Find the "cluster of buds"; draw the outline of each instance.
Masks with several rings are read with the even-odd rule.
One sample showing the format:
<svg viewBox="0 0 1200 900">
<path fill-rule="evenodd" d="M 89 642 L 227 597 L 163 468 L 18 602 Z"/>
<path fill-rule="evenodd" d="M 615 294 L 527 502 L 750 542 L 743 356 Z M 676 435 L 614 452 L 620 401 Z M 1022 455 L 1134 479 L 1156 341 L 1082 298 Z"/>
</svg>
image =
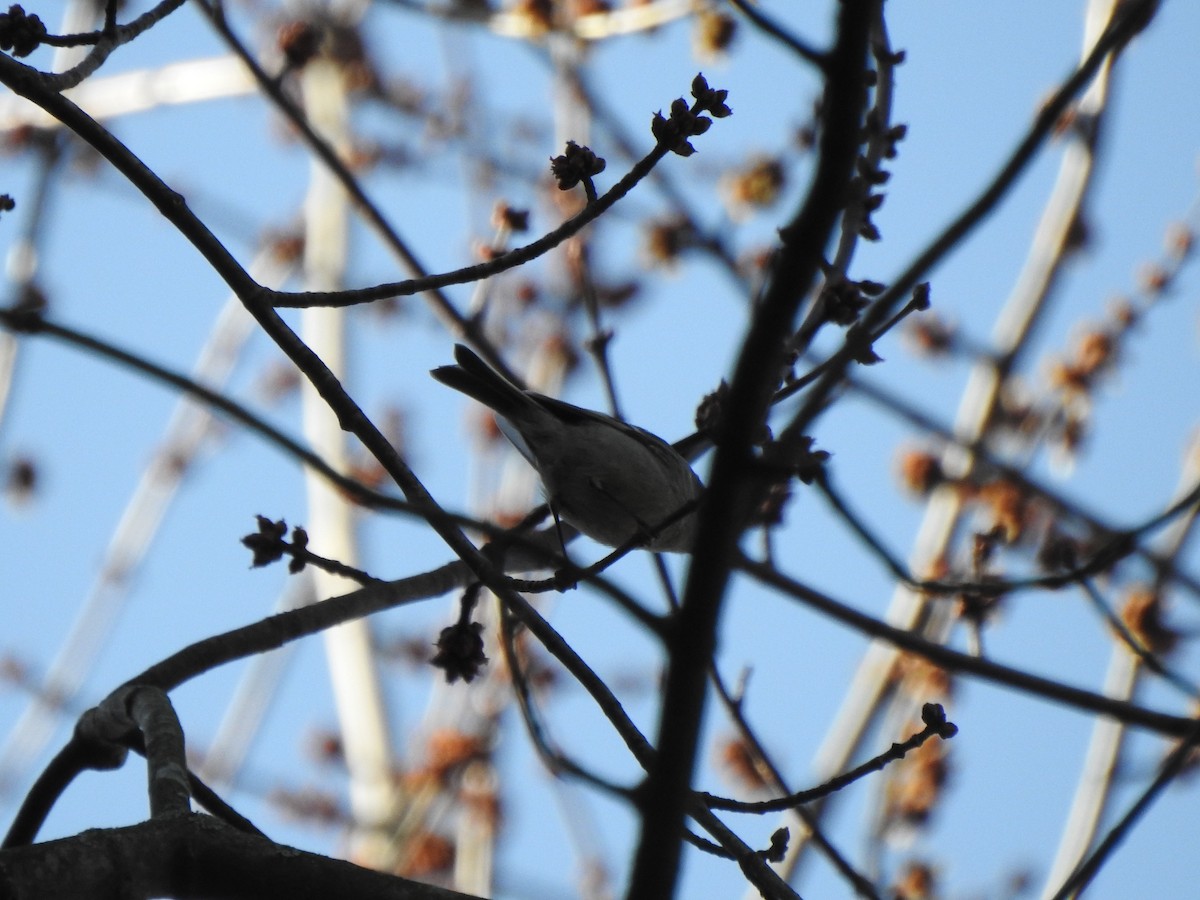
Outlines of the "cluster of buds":
<svg viewBox="0 0 1200 900">
<path fill-rule="evenodd" d="M 19 455 L 7 462 L 2 478 L 4 497 L 14 506 L 23 506 L 29 503 L 36 497 L 39 483 L 39 468 L 35 458 L 24 455 Z"/>
<path fill-rule="evenodd" d="M 478 622 L 471 621 L 471 614 L 477 602 L 482 586 L 477 582 L 467 588 L 460 599 L 460 612 L 458 620 L 453 624 L 441 630 L 436 645 L 437 650 L 430 662 L 434 667 L 442 669 L 449 684 L 461 679 L 469 683 L 477 676 L 488 661 L 484 651 L 483 632 L 484 626 Z"/>
<path fill-rule="evenodd" d="M 1166 622 L 1162 592 L 1140 584 L 1130 589 L 1120 609 L 1120 621 L 1145 649 L 1157 655 L 1164 656 L 1169 654 L 1177 647 L 1182 634 Z"/>
<path fill-rule="evenodd" d="M 482 634 L 484 626 L 479 622 L 459 621 L 441 630 L 436 645 L 436 652 L 431 660 L 431 665 L 444 671 L 447 682 L 452 684 L 460 678 L 468 683 L 474 680 L 488 660 L 484 650 L 484 644 Z"/>
<path fill-rule="evenodd" d="M 692 224 L 683 218 L 671 218 L 651 222 L 645 227 L 643 251 L 647 265 L 651 267 L 660 266 L 673 267 L 685 251 L 698 245 L 699 239 Z"/>
<path fill-rule="evenodd" d="M 721 58 L 727 54 L 737 32 L 737 20 L 731 16 L 714 8 L 700 10 L 694 18 L 695 26 L 692 37 L 694 52 L 700 60 L 712 60 Z"/>
<path fill-rule="evenodd" d="M 921 497 L 928 496 L 934 489 L 947 480 L 940 458 L 937 454 L 925 449 L 910 448 L 900 452 L 897 463 L 897 474 L 902 485 L 913 495 Z"/>
<path fill-rule="evenodd" d="M 870 241 L 877 241 L 881 237 L 878 227 L 871 221 L 871 217 L 883 204 L 886 195 L 874 190 L 888 181 L 890 174 L 867 156 L 860 156 L 856 162 L 856 174 L 851 185 L 851 195 L 856 198 L 859 216 L 857 228 L 860 237 Z M 871 110 L 866 117 L 865 139 L 878 147 L 878 155 L 889 160 L 897 155 L 896 145 L 907 134 L 907 126 L 902 124 L 885 128 L 876 110 Z"/>
<path fill-rule="evenodd" d="M 895 900 L 918 900 L 936 895 L 938 884 L 935 870 L 926 862 L 919 860 L 913 860 L 908 862 L 897 881 L 891 886 L 891 893 Z"/>
<path fill-rule="evenodd" d="M 727 205 L 733 218 L 742 218 L 751 211 L 768 207 L 778 200 L 786 184 L 786 170 L 782 159 L 774 156 L 759 156 L 753 158 L 744 166 L 726 175 L 722 185 Z"/>
<path fill-rule="evenodd" d="M 707 113 L 716 118 L 725 118 L 733 113 L 725 101 L 729 91 L 710 88 L 702 74 L 698 74 L 693 80 L 691 88 L 694 104 L 690 104 L 683 98 L 678 98 L 671 104 L 669 117 L 664 117 L 661 112 L 655 113 L 651 125 L 652 133 L 658 143 L 678 155 L 686 157 L 696 152 L 688 139 L 705 133 L 712 126 L 712 119 L 702 113 Z"/>
<path fill-rule="evenodd" d="M 566 191 L 581 183 L 589 183 L 591 178 L 603 172 L 606 167 L 606 161 L 589 148 L 578 144 L 574 141 L 568 141 L 564 154 L 551 159 L 551 171 L 560 190 Z"/>
<path fill-rule="evenodd" d="M 867 112 L 865 120 L 865 136 L 868 140 L 881 141 L 883 145 L 881 150 L 883 158 L 894 159 L 897 154 L 897 144 L 907 136 L 907 125 L 902 123 L 886 127 L 877 110 L 873 109 Z"/>
<path fill-rule="evenodd" d="M 302 68 L 318 54 L 324 39 L 321 29 L 312 22 L 303 20 L 291 20 L 281 25 L 277 32 L 276 41 L 289 69 L 294 71 Z"/>
<path fill-rule="evenodd" d="M 936 313 L 930 313 L 910 320 L 903 335 L 910 349 L 919 356 L 930 358 L 945 356 L 958 348 L 959 340 L 957 328 L 954 324 Z"/>
<path fill-rule="evenodd" d="M 529 230 L 530 213 L 528 209 L 514 207 L 500 199 L 494 206 L 492 211 L 491 222 L 494 228 L 512 233 L 523 233 Z"/>
<path fill-rule="evenodd" d="M 288 567 L 290 573 L 297 574 L 305 569 L 308 536 L 305 530 L 298 526 L 292 529 L 292 538 L 290 542 L 283 539 L 289 529 L 284 520 L 273 521 L 259 514 L 256 518 L 259 530 L 242 538 L 241 543 L 252 551 L 253 557 L 251 566 L 255 568 L 269 565 L 279 560 L 286 555 L 291 557 Z"/>
<path fill-rule="evenodd" d="M 695 413 L 694 422 L 697 430 L 715 443 L 719 440 L 721 422 L 728 404 L 730 388 L 727 382 L 723 378 L 716 390 L 712 391 L 703 398 Z M 769 428 L 764 422 L 759 431 L 752 439 L 752 445 L 763 446 L 774 438 Z"/>
<path fill-rule="evenodd" d="M 1085 396 L 1091 392 L 1097 380 L 1112 368 L 1116 361 L 1121 333 L 1102 327 L 1085 329 L 1077 338 L 1069 356 L 1065 359 L 1055 361 L 1050 364 L 1049 379 L 1051 384 L 1069 396 Z"/>
<path fill-rule="evenodd" d="M 6 52 L 11 52 L 18 57 L 24 57 L 36 50 L 48 33 L 46 27 L 38 16 L 27 14 L 20 4 L 11 5 L 7 13 L 0 14 L 0 49 Z"/>
<path fill-rule="evenodd" d="M 881 239 L 881 234 L 878 227 L 871 219 L 872 214 L 882 206 L 885 198 L 884 194 L 867 192 L 861 200 L 861 216 L 858 226 L 858 235 L 868 241 L 877 241 Z"/>
<path fill-rule="evenodd" d="M 883 284 L 867 279 L 855 281 L 836 274 L 830 276 L 822 288 L 819 299 L 825 320 L 841 326 L 850 326 L 857 321 L 861 313 L 871 302 L 868 298 L 880 295 L 887 288 Z"/>
</svg>

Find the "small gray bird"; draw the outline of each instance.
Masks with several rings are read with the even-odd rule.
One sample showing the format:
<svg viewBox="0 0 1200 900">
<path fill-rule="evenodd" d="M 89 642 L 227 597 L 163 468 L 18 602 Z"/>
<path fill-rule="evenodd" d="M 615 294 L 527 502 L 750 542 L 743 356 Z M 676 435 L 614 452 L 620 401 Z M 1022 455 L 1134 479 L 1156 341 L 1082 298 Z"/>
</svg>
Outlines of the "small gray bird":
<svg viewBox="0 0 1200 900">
<path fill-rule="evenodd" d="M 704 488 L 686 460 L 661 438 L 607 415 L 516 387 L 463 345 L 454 346 L 457 365 L 439 367 L 431 371 L 433 378 L 491 408 L 504 435 L 539 473 L 550 506 L 563 520 L 598 542 L 615 548 L 638 536 L 651 536 L 644 546 L 653 551 L 686 552 L 691 549 L 696 525 L 695 509 L 665 527 L 661 526 L 700 495 Z"/>
</svg>

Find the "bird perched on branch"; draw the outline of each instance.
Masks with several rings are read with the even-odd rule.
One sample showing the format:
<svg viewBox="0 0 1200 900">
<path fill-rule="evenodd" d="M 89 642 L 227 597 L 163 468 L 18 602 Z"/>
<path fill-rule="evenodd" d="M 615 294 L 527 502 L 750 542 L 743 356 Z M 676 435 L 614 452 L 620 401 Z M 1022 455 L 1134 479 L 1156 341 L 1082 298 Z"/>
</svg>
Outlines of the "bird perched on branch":
<svg viewBox="0 0 1200 900">
<path fill-rule="evenodd" d="M 687 552 L 692 546 L 696 524 L 696 508 L 703 486 L 686 460 L 667 443 L 655 435 L 606 415 L 520 388 L 505 379 L 465 346 L 455 345 L 456 365 L 432 369 L 432 377 L 492 409 L 502 432 L 540 475 L 548 502 L 554 514 L 597 542 L 616 548 L 637 537 L 652 551 Z"/>
</svg>

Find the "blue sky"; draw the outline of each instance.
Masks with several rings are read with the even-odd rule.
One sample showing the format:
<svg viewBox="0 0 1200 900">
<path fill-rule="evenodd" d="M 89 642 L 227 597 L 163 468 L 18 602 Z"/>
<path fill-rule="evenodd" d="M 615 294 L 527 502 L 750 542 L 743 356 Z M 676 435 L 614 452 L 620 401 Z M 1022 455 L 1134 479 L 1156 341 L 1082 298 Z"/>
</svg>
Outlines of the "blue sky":
<svg viewBox="0 0 1200 900">
<path fill-rule="evenodd" d="M 908 53 L 896 79 L 896 120 L 909 125 L 877 221 L 885 240 L 860 248 L 853 274 L 886 282 L 982 189 L 1042 101 L 1078 59 L 1083 2 L 978 4 L 892 0 L 887 7 L 892 44 Z M 44 471 L 44 487 L 32 507 L 0 509 L 0 567 L 10 612 L 3 645 L 40 671 L 54 655 L 94 577 L 105 546 L 177 400 L 168 392 L 48 340 L 23 343 L 16 389 L 0 423 L 0 458 L 32 453 Z M 1200 126 L 1194 95 L 1200 5 L 1169 1 L 1123 59 L 1116 78 L 1103 159 L 1089 207 L 1093 243 L 1067 266 L 1057 302 L 1033 341 L 1031 360 L 1067 344 L 1082 322 L 1100 319 L 1111 296 L 1133 290 L 1140 264 L 1160 257 L 1165 225 L 1194 211 Z M 93 703 L 124 678 L 189 642 L 265 615 L 287 581 L 283 570 L 250 571 L 238 540 L 259 513 L 301 524 L 307 517 L 298 468 L 252 438 L 230 432 L 194 469 L 164 522 L 78 702 Z M 202 345 L 227 292 L 195 252 L 139 197 L 102 166 L 97 176 L 69 170 L 56 190 L 41 263 L 54 317 L 186 370 Z M 990 686 L 960 681 L 951 715 L 961 728 L 947 803 L 914 847 L 938 863 L 949 895 L 999 897 L 1004 874 L 1016 866 L 1043 873 L 1066 811 L 1091 719 Z M 1118 525 L 1134 524 L 1167 504 L 1197 415 L 1197 275 L 1186 268 L 1175 292 L 1137 329 L 1118 379 L 1101 390 L 1088 451 L 1067 475 L 1039 456 L 1030 470 Z M 589 70 L 645 149 L 650 114 L 684 92 L 698 68 L 729 93 L 734 115 L 697 140 L 698 155 L 662 164 L 712 224 L 722 220 L 709 178 L 747 153 L 777 149 L 811 106 L 817 81 L 776 45 L 742 28 L 728 60 L 697 63 L 688 26 L 676 22 L 653 36 L 619 38 L 590 52 Z M 257 99 L 235 98 L 117 120 L 113 130 L 177 189 L 244 261 L 260 228 L 292 223 L 305 193 L 308 161 Z M 613 320 L 612 359 L 629 419 L 671 439 L 689 431 L 696 401 L 728 372 L 746 318 L 746 301 L 714 265 L 700 262 L 651 277 L 634 309 Z M 748 711 L 794 784 L 806 784 L 812 759 L 866 642 L 804 610 L 739 584 L 730 596 L 719 662 L 729 676 L 753 664 Z M 471 498 L 464 403 L 424 374 L 450 359 L 452 339 L 415 300 L 388 324 L 354 311 L 351 389 L 369 412 L 397 402 L 407 413 L 410 463 L 444 504 L 463 509 Z M 368 12 L 367 36 L 391 73 L 436 87 L 452 76 L 469 79 L 485 110 L 478 140 L 511 147 L 487 127 L 515 111 L 539 127 L 516 161 L 534 168 L 554 153 L 546 66 L 516 42 L 432 25 L 379 5 Z M 983 342 L 1019 271 L 1061 156 L 1051 145 L 1004 203 L 932 277 L 934 309 Z M 298 646 L 233 802 L 276 839 L 325 852 L 339 849 L 328 835 L 281 821 L 257 794 L 287 772 L 292 786 L 328 777 L 304 756 L 304 734 L 334 722 L 319 641 Z M 580 802 L 574 788 L 564 799 L 541 773 L 515 718 L 497 751 L 507 791 L 500 897 L 571 897 L 570 851 L 554 804 Z M 916 437 L 906 426 L 853 396 L 819 424 L 816 440 L 834 454 L 830 472 L 898 554 L 906 554 L 921 511 L 893 479 L 895 448 Z M 445 152 L 416 169 L 372 174 L 367 185 L 433 271 L 467 262 L 472 241 L 486 235 L 489 203 L 465 199 L 457 186 L 472 160 Z M 1096 689 L 1101 682 L 1111 641 L 1081 598 L 1065 592 L 1015 598 L 987 637 L 989 655 Z M 868 612 L 883 613 L 892 581 L 810 492 L 799 491 L 776 546 L 784 567 Z M 1177 885 L 1194 879 L 1194 787 L 1185 781 L 1163 797 L 1097 882 L 1093 897 L 1179 896 Z M 551 621 L 603 675 L 654 677 L 650 643 L 596 597 L 577 590 L 554 602 Z M 86 776 L 53 814 L 45 837 L 142 818 L 142 773 L 132 764 L 122 772 Z M 877 347 L 886 362 L 863 376 L 908 395 L 946 423 L 952 418 L 966 369 L 914 360 L 894 336 Z M 609 729 L 580 690 L 564 689 L 549 711 L 562 743 L 614 777 L 634 777 Z M 364 564 L 379 577 L 402 577 L 450 558 L 438 540 L 409 522 L 364 523 Z M 197 14 L 188 7 L 108 62 L 101 75 L 221 52 Z M 209 741 L 242 667 L 230 666 L 181 689 L 174 698 L 190 739 Z M 383 670 L 398 735 L 422 717 L 432 674 L 396 666 Z M 587 799 L 618 885 L 636 832 L 629 812 L 606 800 Z M 681 897 L 740 896 L 742 877 L 733 865 L 689 855 Z M 452 615 L 449 602 L 435 601 L 380 617 L 380 633 L 429 635 Z M 807 186 L 801 162 L 779 205 L 749 222 L 736 238 L 741 250 L 767 241 Z M 358 228 L 351 277 L 362 284 L 399 277 L 393 262 Z M 596 253 L 613 270 L 639 273 L 637 232 L 610 228 Z M 855 789 L 840 806 L 831 833 L 856 858 L 867 790 Z M 429 135 L 376 109 L 360 116 L 363 133 L 420 147 Z M 245 398 L 278 352 L 256 337 L 238 367 L 232 390 Z M 765 7 L 819 44 L 829 30 L 826 3 L 789 11 L 775 2 Z M 1137 794 L 1163 747 L 1139 738 L 1118 807 Z M 805 897 L 847 896 L 845 886 L 820 862 L 799 886 Z M 57 735 L 0 801 L 6 817 L 35 770 L 69 733 L 65 718 Z M 497 193 L 535 208 L 535 229 L 548 227 L 552 214 L 519 182 L 501 182 Z M 569 400 L 600 406 L 600 383 L 587 369 L 568 386 Z M 0 691 L 0 734 L 7 734 L 26 706 L 24 695 Z M 632 715 L 652 731 L 654 692 L 642 689 L 626 697 Z M 4 190 L 22 202 L 30 190 L 28 166 L 9 163 Z M 612 574 L 632 589 L 645 589 L 648 566 L 628 558 Z M 636 191 L 614 215 L 659 208 L 654 192 Z M 0 219 L 0 243 L 8 250 L 21 224 L 21 209 Z M 285 402 L 268 416 L 298 434 L 298 404 Z M 775 821 L 742 824 L 749 842 L 763 847 Z M 1156 687 L 1143 699 L 1158 708 L 1184 709 L 1175 695 Z M 1194 597 L 1177 600 L 1179 623 L 1195 628 Z M 595 149 L 611 158 L 601 186 L 625 167 L 600 138 Z M 709 739 L 728 733 L 726 722 L 710 710 Z M 729 790 L 709 764 L 701 786 Z M 52 24 L 58 4 L 33 7 Z M 879 749 L 901 735 L 876 736 Z"/>
</svg>

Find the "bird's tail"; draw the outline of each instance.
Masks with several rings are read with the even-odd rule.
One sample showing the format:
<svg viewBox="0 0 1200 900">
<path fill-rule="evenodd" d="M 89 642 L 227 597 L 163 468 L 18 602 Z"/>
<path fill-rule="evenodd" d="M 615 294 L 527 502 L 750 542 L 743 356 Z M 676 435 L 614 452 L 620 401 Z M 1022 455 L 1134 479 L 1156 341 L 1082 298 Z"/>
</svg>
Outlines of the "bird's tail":
<svg viewBox="0 0 1200 900">
<path fill-rule="evenodd" d="M 459 344 L 455 346 L 456 365 L 438 367 L 430 371 L 433 377 L 447 386 L 469 396 L 503 416 L 510 418 L 532 402 L 521 390 L 494 370 L 467 347 Z"/>
</svg>

